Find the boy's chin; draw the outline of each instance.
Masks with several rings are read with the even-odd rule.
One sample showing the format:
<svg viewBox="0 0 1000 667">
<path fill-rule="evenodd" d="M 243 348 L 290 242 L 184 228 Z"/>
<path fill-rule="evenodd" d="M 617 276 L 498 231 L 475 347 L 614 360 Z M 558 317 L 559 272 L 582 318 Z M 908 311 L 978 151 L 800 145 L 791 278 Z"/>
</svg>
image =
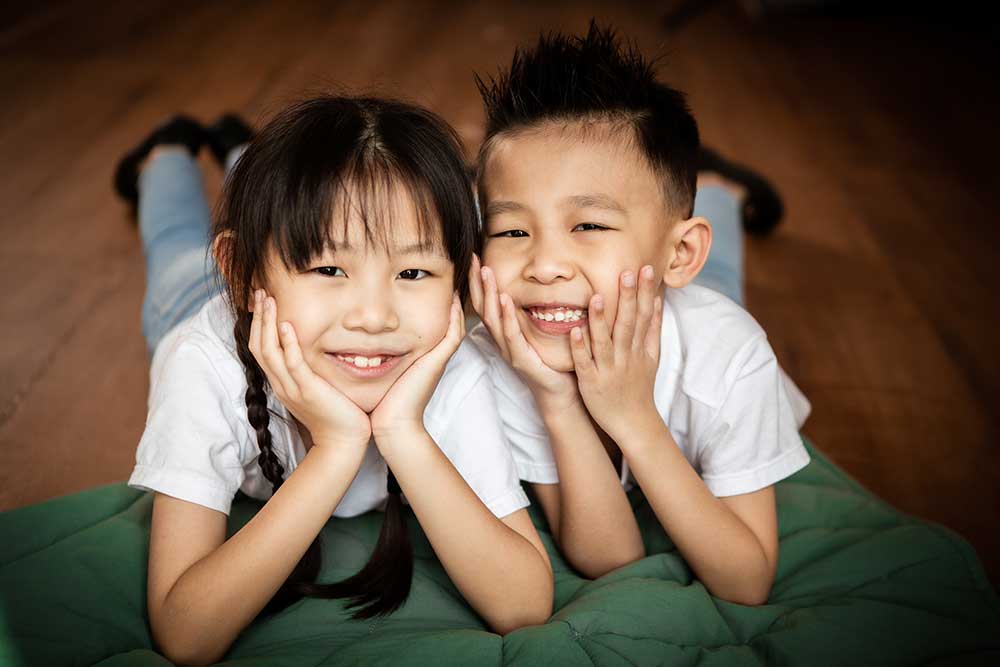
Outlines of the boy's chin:
<svg viewBox="0 0 1000 667">
<path fill-rule="evenodd" d="M 562 341 L 549 339 L 544 341 L 534 340 L 528 342 L 535 350 L 545 365 L 554 370 L 564 372 L 570 372 L 575 370 L 571 352 L 570 349 L 568 336 L 566 336 L 566 340 Z"/>
</svg>

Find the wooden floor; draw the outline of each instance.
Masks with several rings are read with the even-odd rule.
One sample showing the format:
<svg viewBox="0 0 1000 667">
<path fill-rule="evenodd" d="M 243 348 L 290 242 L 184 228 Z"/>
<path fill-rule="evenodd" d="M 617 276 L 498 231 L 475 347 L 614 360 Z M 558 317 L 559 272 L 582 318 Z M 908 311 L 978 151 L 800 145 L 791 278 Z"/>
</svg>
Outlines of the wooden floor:
<svg viewBox="0 0 1000 667">
<path fill-rule="evenodd" d="M 1000 153 L 995 41 L 976 28 L 934 17 L 827 15 L 774 16 L 754 22 L 736 6 L 721 1 L 670 32 L 661 19 L 672 3 L 620 6 L 615 3 L 517 3 L 503 9 L 490 2 L 171 2 L 49 3 L 0 10 L 0 231 L 0 453 L 0 510 L 127 478 L 144 421 L 148 365 L 138 322 L 145 268 L 135 231 L 109 186 L 116 158 L 167 115 L 181 110 L 207 121 L 230 109 L 257 121 L 304 94 L 338 87 L 399 95 L 435 108 L 457 127 L 472 151 L 481 137 L 483 120 L 471 72 L 490 72 L 509 59 L 513 44 L 530 42 L 539 29 L 583 30 L 591 14 L 633 36 L 648 53 L 665 53 L 663 77 L 688 92 L 706 143 L 765 172 L 787 199 L 788 218 L 772 238 L 747 242 L 748 309 L 763 323 L 783 364 L 812 400 L 815 410 L 804 431 L 823 451 L 875 493 L 906 512 L 946 524 L 973 542 L 996 584 L 1000 579 L 999 306 L 1000 189 L 993 162 Z M 205 159 L 209 193 L 217 193 L 219 175 Z"/>
</svg>

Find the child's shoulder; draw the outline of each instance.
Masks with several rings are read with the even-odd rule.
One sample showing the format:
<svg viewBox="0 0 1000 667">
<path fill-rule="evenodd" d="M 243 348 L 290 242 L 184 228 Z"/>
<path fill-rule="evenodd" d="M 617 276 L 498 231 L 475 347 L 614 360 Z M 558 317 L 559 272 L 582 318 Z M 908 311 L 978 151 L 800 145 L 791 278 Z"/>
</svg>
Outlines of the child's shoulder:
<svg viewBox="0 0 1000 667">
<path fill-rule="evenodd" d="M 450 359 L 427 406 L 427 413 L 441 417 L 445 417 L 453 413 L 456 407 L 462 404 L 481 380 L 489 381 L 488 374 L 489 363 L 483 352 L 466 336 Z"/>
<path fill-rule="evenodd" d="M 209 301 L 193 316 L 171 329 L 158 345 L 151 364 L 151 389 L 155 389 L 162 377 L 169 376 L 175 381 L 183 381 L 184 377 L 190 375 L 196 376 L 213 375 L 217 381 L 228 387 L 232 385 L 232 390 L 238 394 L 246 389 L 237 385 L 245 384 L 242 367 L 237 357 L 232 329 L 233 319 L 223 298 L 219 296 Z"/>
<path fill-rule="evenodd" d="M 689 285 L 683 288 L 666 290 L 663 338 L 661 344 L 661 367 L 665 364 L 680 376 L 682 390 L 694 399 L 718 408 L 728 395 L 745 365 L 752 359 L 762 354 L 773 357 L 763 328 L 747 311 L 727 297 L 711 289 L 697 285 Z"/>
</svg>

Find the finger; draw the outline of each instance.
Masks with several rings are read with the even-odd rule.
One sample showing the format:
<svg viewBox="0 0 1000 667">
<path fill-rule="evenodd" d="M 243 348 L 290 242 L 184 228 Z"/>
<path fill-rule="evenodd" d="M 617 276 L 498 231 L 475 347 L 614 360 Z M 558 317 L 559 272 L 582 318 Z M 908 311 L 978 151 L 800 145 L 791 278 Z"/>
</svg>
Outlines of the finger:
<svg viewBox="0 0 1000 667">
<path fill-rule="evenodd" d="M 587 336 L 585 336 L 581 327 L 574 327 L 570 333 L 570 345 L 571 353 L 574 364 L 574 369 L 578 377 L 585 381 L 591 378 L 595 374 L 596 369 L 586 341 Z"/>
<path fill-rule="evenodd" d="M 516 316 L 516 309 L 510 296 L 504 292 L 499 299 L 502 311 L 503 336 L 509 352 L 509 358 L 514 366 L 514 362 L 522 366 L 526 366 L 541 361 L 534 350 L 527 342 Z"/>
<path fill-rule="evenodd" d="M 650 325 L 645 337 L 644 347 L 646 352 L 652 359 L 658 363 L 660 354 L 662 333 L 663 311 L 663 298 L 657 297 L 654 302 L 653 307 L 653 314 L 651 318 Z"/>
<path fill-rule="evenodd" d="M 632 348 L 637 351 L 644 343 L 653 313 L 653 302 L 656 297 L 654 282 L 654 274 L 652 266 L 646 265 L 639 271 L 637 303 L 636 329 L 633 337 Z"/>
<path fill-rule="evenodd" d="M 248 347 L 256 360 L 260 363 L 260 343 L 261 323 L 263 315 L 262 306 L 263 290 L 257 289 L 254 294 L 254 309 L 252 315 L 251 325 L 248 340 Z"/>
<path fill-rule="evenodd" d="M 282 391 L 285 396 L 290 397 L 296 388 L 289 375 L 285 366 L 283 352 L 280 347 L 277 332 L 276 301 L 271 297 L 266 297 L 264 301 L 264 308 L 261 337 L 261 355 L 266 366 L 265 370 L 273 386 L 277 383 L 276 390 Z"/>
<path fill-rule="evenodd" d="M 506 359 L 510 358 L 509 349 L 505 341 L 503 319 L 495 277 L 491 269 L 487 267 L 482 267 L 482 276 L 484 287 L 484 305 L 483 320 L 501 351 L 502 356 Z"/>
<path fill-rule="evenodd" d="M 621 274 L 619 282 L 619 300 L 617 313 L 612 336 L 616 351 L 624 351 L 631 350 L 636 321 L 637 300 L 636 277 L 635 273 L 631 271 L 626 271 Z"/>
<path fill-rule="evenodd" d="M 482 319 L 483 302 L 484 298 L 482 276 L 481 265 L 478 256 L 474 253 L 468 277 L 470 293 L 470 299 L 474 310 L 477 314 Z"/>
<path fill-rule="evenodd" d="M 319 379 L 305 360 L 297 340 L 297 336 L 291 323 L 282 321 L 278 328 L 279 337 L 284 354 L 285 366 L 299 396 L 313 395 Z"/>
<path fill-rule="evenodd" d="M 610 333 L 605 317 L 605 313 L 603 297 L 598 294 L 591 298 L 588 309 L 588 320 L 590 332 L 592 356 L 598 368 L 606 368 L 613 364 L 614 351 Z"/>
<path fill-rule="evenodd" d="M 465 338 L 466 332 L 466 320 L 457 291 L 454 297 L 454 302 L 458 311 L 457 314 L 456 320 L 458 324 L 458 342 Z"/>
</svg>

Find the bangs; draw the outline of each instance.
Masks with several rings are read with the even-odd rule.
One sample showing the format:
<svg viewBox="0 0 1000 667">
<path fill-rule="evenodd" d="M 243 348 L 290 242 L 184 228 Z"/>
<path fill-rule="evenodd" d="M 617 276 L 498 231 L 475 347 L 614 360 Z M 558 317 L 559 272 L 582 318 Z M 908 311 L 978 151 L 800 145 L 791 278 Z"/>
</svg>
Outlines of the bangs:
<svg viewBox="0 0 1000 667">
<path fill-rule="evenodd" d="M 389 255 L 401 242 L 417 244 L 421 250 L 448 256 L 441 227 L 441 202 L 437 201 L 427 180 L 394 162 L 383 153 L 359 153 L 342 175 L 331 178 L 327 186 L 317 191 L 317 196 L 325 196 L 323 201 L 307 207 L 298 218 L 299 224 L 279 226 L 274 232 L 275 249 L 287 269 L 304 270 L 328 251 L 336 251 L 345 246 L 361 243 L 368 249 L 377 249 Z M 360 229 L 361 237 L 356 237 Z"/>
</svg>

